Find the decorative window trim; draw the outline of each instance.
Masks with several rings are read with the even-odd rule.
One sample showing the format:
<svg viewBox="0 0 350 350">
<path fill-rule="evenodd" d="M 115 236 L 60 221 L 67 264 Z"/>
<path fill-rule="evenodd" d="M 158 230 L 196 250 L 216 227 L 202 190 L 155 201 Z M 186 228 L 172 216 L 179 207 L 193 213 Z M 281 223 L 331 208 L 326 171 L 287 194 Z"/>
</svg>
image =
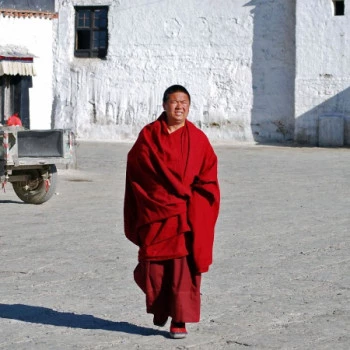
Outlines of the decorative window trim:
<svg viewBox="0 0 350 350">
<path fill-rule="evenodd" d="M 0 76 L 5 75 L 10 75 L 31 76 L 35 76 L 36 74 L 33 59 L 33 57 L 25 56 L 16 56 L 0 55 Z"/>
<path fill-rule="evenodd" d="M 47 12 L 37 11 L 22 10 L 6 9 L 2 9 L 1 8 L 0 13 L 3 17 L 24 18 L 32 18 L 32 17 L 36 18 L 40 18 L 49 19 L 49 20 L 58 18 L 58 13 Z"/>
</svg>

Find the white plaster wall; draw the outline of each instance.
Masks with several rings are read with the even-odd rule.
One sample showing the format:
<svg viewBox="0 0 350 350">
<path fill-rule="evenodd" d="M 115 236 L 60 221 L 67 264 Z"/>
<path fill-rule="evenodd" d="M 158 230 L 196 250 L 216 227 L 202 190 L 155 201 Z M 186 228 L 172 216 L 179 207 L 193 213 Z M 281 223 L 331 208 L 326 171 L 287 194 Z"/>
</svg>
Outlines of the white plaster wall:
<svg viewBox="0 0 350 350">
<path fill-rule="evenodd" d="M 318 127 L 319 117 L 324 114 L 343 114 L 346 119 L 350 112 L 350 67 L 349 63 L 350 55 L 350 47 L 349 43 L 350 31 L 349 21 L 350 13 L 350 2 L 345 0 L 345 16 L 333 16 L 333 5 L 331 0 L 313 0 L 309 1 L 297 0 L 296 42 L 296 54 L 295 112 L 296 124 L 295 137 L 297 141 L 302 143 L 317 144 L 318 140 Z"/>
<path fill-rule="evenodd" d="M 29 89 L 30 107 L 30 121 L 31 129 L 51 129 L 51 121 L 53 94 L 52 84 L 53 68 L 52 46 L 53 40 L 52 20 L 41 18 L 18 18 L 4 17 L 0 15 L 0 45 L 4 46 L 8 45 L 13 46 L 17 46 L 26 49 L 35 56 L 34 61 L 36 72 L 36 76 L 33 77 L 33 87 Z"/>
<path fill-rule="evenodd" d="M 294 85 L 294 1 L 276 0 L 216 0 L 215 4 L 209 0 L 166 0 L 162 1 L 140 0 L 58 0 L 59 15 L 56 42 L 55 63 L 55 81 L 56 87 L 54 103 L 55 127 L 72 127 L 80 138 L 115 140 L 134 139 L 142 127 L 158 117 L 162 110 L 162 94 L 168 86 L 178 83 L 187 87 L 192 97 L 192 106 L 189 119 L 198 125 L 214 140 L 252 141 L 260 134 L 269 140 L 284 137 L 275 122 L 281 122 L 285 128 L 294 129 L 293 89 Z M 74 58 L 74 5 L 109 5 L 109 48 L 106 60 Z M 252 111 L 254 111 L 254 133 L 252 129 Z M 265 46 L 253 45 L 263 40 Z"/>
</svg>

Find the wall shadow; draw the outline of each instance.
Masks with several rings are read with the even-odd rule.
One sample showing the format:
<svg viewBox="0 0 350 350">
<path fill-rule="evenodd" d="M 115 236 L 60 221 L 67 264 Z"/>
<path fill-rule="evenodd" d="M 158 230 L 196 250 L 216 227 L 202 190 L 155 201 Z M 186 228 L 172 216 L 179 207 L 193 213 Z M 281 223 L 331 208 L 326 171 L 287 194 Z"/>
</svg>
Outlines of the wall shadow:
<svg viewBox="0 0 350 350">
<path fill-rule="evenodd" d="M 350 87 L 349 87 L 331 97 L 325 101 L 308 110 L 308 111 L 296 117 L 295 139 L 298 144 L 303 145 L 319 146 L 319 134 L 320 132 L 319 127 L 320 117 L 324 116 L 335 117 L 342 117 L 344 122 L 343 137 L 344 141 L 344 145 L 350 145 Z M 312 99 L 306 96 L 305 101 L 312 101 Z M 331 125 L 330 126 L 329 135 L 331 138 L 332 130 Z M 308 84 L 311 85 L 312 81 Z"/>
<path fill-rule="evenodd" d="M 16 320 L 32 323 L 62 327 L 96 330 L 101 330 L 119 332 L 142 335 L 147 336 L 160 335 L 168 337 L 168 332 L 151 328 L 143 327 L 126 322 L 117 322 L 95 317 L 91 315 L 70 313 L 68 312 L 60 312 L 49 308 L 20 304 L 0 304 L 0 318 Z"/>
<path fill-rule="evenodd" d="M 294 140 L 294 128 L 295 124 L 294 113 L 294 98 L 296 63 L 295 31 L 296 27 L 296 0 L 251 0 L 244 5 L 253 7 L 251 11 L 254 17 L 253 41 L 252 50 L 252 76 L 253 104 L 251 114 L 251 127 L 254 140 L 259 143 L 286 142 Z"/>
</svg>

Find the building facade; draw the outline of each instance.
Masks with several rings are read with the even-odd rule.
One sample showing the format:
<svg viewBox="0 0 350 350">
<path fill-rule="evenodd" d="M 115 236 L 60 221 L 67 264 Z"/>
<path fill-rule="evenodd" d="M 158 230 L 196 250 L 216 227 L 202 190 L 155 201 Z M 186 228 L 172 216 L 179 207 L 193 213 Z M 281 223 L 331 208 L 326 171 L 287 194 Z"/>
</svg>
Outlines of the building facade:
<svg viewBox="0 0 350 350">
<path fill-rule="evenodd" d="M 298 0 L 296 10 L 296 62 L 295 85 L 295 140 L 301 144 L 342 146 L 350 144 L 350 94 L 349 90 L 350 82 L 350 67 L 349 63 L 350 53 L 349 39 L 350 35 L 350 26 L 349 22 L 350 10 L 350 1 L 330 0 L 304 1 Z"/>
<path fill-rule="evenodd" d="M 133 140 L 144 125 L 156 119 L 162 111 L 162 93 L 171 84 L 181 84 L 188 88 L 192 97 L 192 106 L 189 119 L 202 129 L 213 141 L 256 142 L 261 143 L 295 141 L 301 144 L 320 145 L 346 145 L 350 143 L 350 106 L 348 92 L 350 67 L 347 63 L 350 55 L 348 42 L 350 27 L 347 20 L 350 15 L 350 0 L 216 0 L 214 6 L 213 1 L 201 0 L 154 1 L 150 0 L 32 0 L 1 1 L 3 11 L 22 10 L 52 14 L 47 18 L 0 15 L 0 37 L 3 47 L 15 46 L 21 54 L 32 57 L 36 74 L 23 80 L 22 85 L 27 86 L 31 128 L 72 128 L 80 139 L 109 140 Z"/>
<path fill-rule="evenodd" d="M 171 1 L 129 0 L 58 0 L 58 25 L 55 64 L 56 88 L 54 106 L 56 127 L 73 127 L 80 138 L 124 140 L 135 138 L 143 125 L 156 119 L 162 111 L 162 94 L 167 87 L 173 84 L 181 84 L 187 87 L 192 97 L 192 106 L 189 119 L 199 126 L 213 140 L 254 142 L 259 141 L 285 141 L 293 138 L 294 128 L 295 30 L 295 0 L 217 0 L 214 7 L 212 1 L 186 0 Z M 82 10 L 92 11 L 91 6 L 107 10 L 108 42 L 103 44 L 108 48 L 104 57 L 88 56 L 76 52 L 84 48 L 84 34 L 80 31 L 92 24 L 84 21 L 81 13 L 80 24 L 76 14 Z"/>
<path fill-rule="evenodd" d="M 0 118 L 0 124 L 6 124 L 6 120 L 14 113 L 18 113 L 25 127 L 33 129 L 50 129 L 52 125 L 53 75 L 53 56 L 54 30 L 53 22 L 57 17 L 54 0 L 29 1 L 25 0 L 2 0 L 0 4 Z"/>
</svg>

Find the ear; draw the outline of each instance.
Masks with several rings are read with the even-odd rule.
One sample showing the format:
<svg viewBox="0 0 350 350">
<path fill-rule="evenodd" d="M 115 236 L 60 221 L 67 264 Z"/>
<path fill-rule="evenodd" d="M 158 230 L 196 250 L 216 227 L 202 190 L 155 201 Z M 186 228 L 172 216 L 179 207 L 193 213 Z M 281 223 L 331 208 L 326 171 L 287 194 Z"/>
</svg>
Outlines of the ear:
<svg viewBox="0 0 350 350">
<path fill-rule="evenodd" d="M 164 110 L 165 110 L 165 104 L 164 101 L 162 105 Z"/>
</svg>

